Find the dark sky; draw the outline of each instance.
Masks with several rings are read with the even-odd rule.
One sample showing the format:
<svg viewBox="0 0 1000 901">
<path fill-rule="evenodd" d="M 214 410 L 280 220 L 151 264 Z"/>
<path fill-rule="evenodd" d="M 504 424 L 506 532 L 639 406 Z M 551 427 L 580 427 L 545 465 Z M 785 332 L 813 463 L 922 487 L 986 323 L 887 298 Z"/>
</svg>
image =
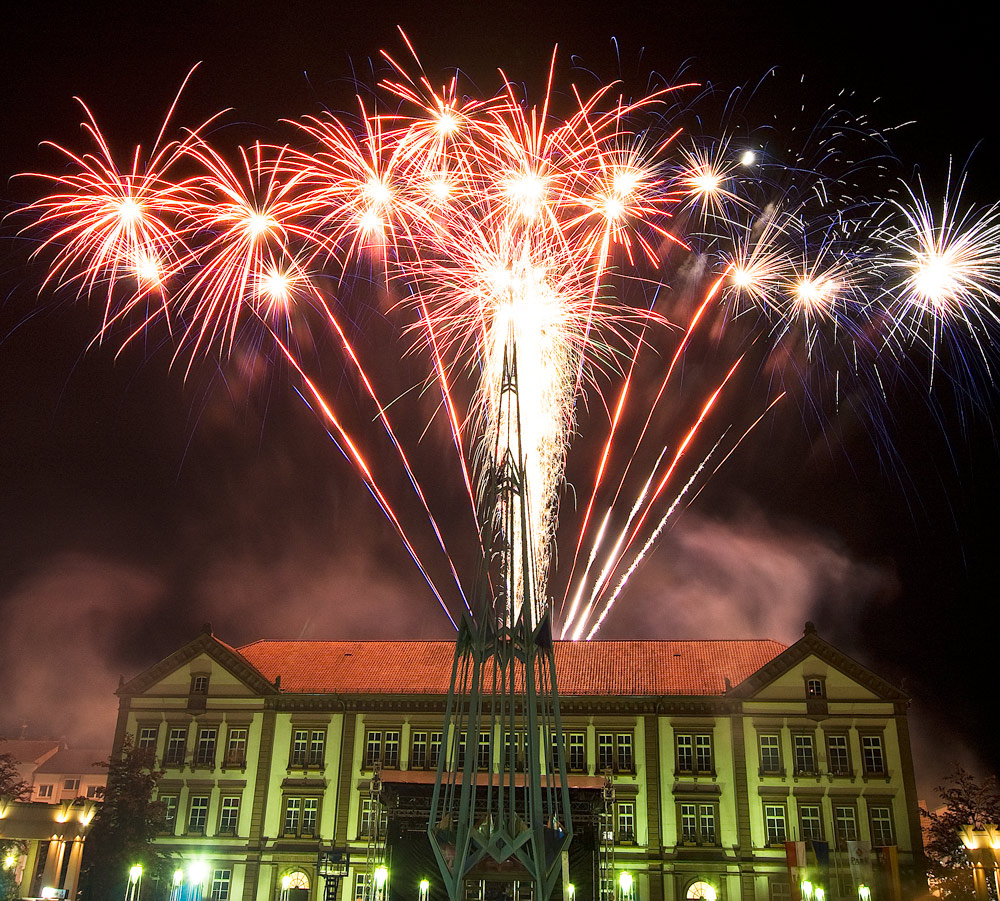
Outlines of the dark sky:
<svg viewBox="0 0 1000 901">
<path fill-rule="evenodd" d="M 254 357 L 171 366 L 173 346 L 164 331 L 116 356 L 116 345 L 91 346 L 101 309 L 38 291 L 43 270 L 26 262 L 33 245 L 8 222 L 0 252 L 0 677 L 5 688 L 0 733 L 65 734 L 77 744 L 109 745 L 115 685 L 176 648 L 209 619 L 222 638 L 236 644 L 262 637 L 440 637 L 450 628 L 360 483 L 290 386 L 289 374 Z M 42 140 L 84 147 L 74 95 L 87 100 L 116 151 L 151 141 L 187 69 L 202 62 L 180 105 L 178 121 L 192 125 L 229 106 L 220 140 L 281 140 L 279 120 L 351 103 L 354 76 L 368 85 L 380 49 L 405 56 L 395 25 L 405 28 L 431 75 L 458 66 L 487 94 L 497 89 L 496 68 L 540 91 L 552 48 L 559 44 L 562 84 L 583 76 L 573 65 L 641 87 L 651 71 L 718 87 L 718 96 L 777 72 L 746 110 L 762 125 L 809 120 L 834 101 L 891 133 L 899 172 L 921 171 L 938 186 L 951 156 L 960 167 L 972 156 L 966 198 L 983 205 L 998 197 L 993 112 L 995 19 L 926 17 L 901 4 L 619 3 L 375 4 L 203 2 L 158 5 L 23 4 L 3 21 L 0 164 L 5 211 L 33 195 L 37 184 L 7 176 L 59 164 Z M 666 536 L 606 622 L 602 637 L 767 637 L 792 642 L 811 618 L 823 635 L 913 695 L 922 785 L 932 785 L 955 759 L 998 770 L 997 745 L 987 741 L 996 627 L 997 450 L 990 425 L 997 393 L 982 374 L 972 395 L 956 397 L 943 374 L 932 397 L 918 381 L 899 379 L 886 401 L 872 400 L 869 423 L 851 413 L 817 420 L 792 408 L 745 444 Z M 399 337 L 381 289 L 361 282 L 351 317 L 379 375 L 394 378 L 399 392 L 419 381 L 420 360 L 388 350 Z M 356 385 L 320 337 L 323 384 L 358 425 L 366 416 Z M 455 482 L 432 475 L 437 513 L 453 534 L 467 530 Z M 591 415 L 581 414 L 580 463 L 570 462 L 570 479 L 582 492 L 601 407 L 592 396 Z M 432 430 L 415 455 L 432 468 L 442 451 Z M 403 479 L 378 451 L 389 493 L 406 494 Z"/>
</svg>

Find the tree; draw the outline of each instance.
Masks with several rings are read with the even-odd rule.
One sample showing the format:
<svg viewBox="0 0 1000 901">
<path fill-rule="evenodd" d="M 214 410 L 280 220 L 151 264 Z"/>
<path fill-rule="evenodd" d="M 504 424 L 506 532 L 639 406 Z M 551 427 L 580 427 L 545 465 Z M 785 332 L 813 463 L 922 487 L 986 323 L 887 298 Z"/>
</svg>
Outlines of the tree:
<svg viewBox="0 0 1000 901">
<path fill-rule="evenodd" d="M 9 753 L 1 753 L 0 758 L 0 804 L 6 803 L 13 800 L 29 800 L 31 795 L 31 784 L 22 778 L 19 761 Z"/>
<path fill-rule="evenodd" d="M 155 767 L 155 760 L 150 750 L 135 748 L 131 734 L 126 736 L 118 755 L 99 765 L 108 767 L 108 777 L 102 805 L 95 815 L 85 844 L 81 884 L 83 897 L 89 901 L 120 901 L 124 896 L 130 868 L 137 863 L 142 864 L 145 873 L 151 875 L 162 869 L 162 859 L 152 847 L 152 840 L 164 825 L 165 809 L 163 803 L 152 800 L 156 786 L 163 773 Z"/>
<path fill-rule="evenodd" d="M 32 790 L 29 782 L 22 778 L 18 760 L 9 753 L 2 753 L 0 757 L 0 811 L 11 801 L 25 801 L 30 799 Z M 17 885 L 14 880 L 16 861 L 24 852 L 24 844 L 17 840 L 0 838 L 0 901 L 17 897 Z"/>
<path fill-rule="evenodd" d="M 928 875 L 931 886 L 942 898 L 958 901 L 975 898 L 971 861 L 959 835 L 959 828 L 970 825 L 979 830 L 988 825 L 1000 825 L 1000 787 L 995 776 L 990 775 L 981 781 L 958 765 L 942 785 L 935 788 L 945 805 L 936 812 L 922 809 L 920 814 L 929 822 L 925 832 L 925 852 L 928 863 Z"/>
</svg>

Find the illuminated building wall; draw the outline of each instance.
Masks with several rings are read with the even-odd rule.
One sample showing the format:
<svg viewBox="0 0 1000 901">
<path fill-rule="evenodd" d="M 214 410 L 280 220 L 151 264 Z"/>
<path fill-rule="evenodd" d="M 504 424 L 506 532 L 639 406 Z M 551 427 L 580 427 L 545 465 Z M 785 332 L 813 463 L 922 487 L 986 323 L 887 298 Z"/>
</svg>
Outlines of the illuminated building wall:
<svg viewBox="0 0 1000 901">
<path fill-rule="evenodd" d="M 920 838 L 907 721 L 907 699 L 900 691 L 828 644 L 811 627 L 789 648 L 775 641 L 628 641 L 556 642 L 556 662 L 576 833 L 569 857 L 578 901 L 594 898 L 598 821 L 594 816 L 609 772 L 614 789 L 611 828 L 615 870 L 632 874 L 632 901 L 669 901 L 714 895 L 719 899 L 782 899 L 790 896 L 785 840 L 825 840 L 831 849 L 831 869 L 823 875 L 809 857 L 810 878 L 828 883 L 827 897 L 856 897 L 846 853 L 847 841 L 896 846 L 904 877 L 919 870 Z M 387 900 L 418 901 L 420 876 L 430 878 L 430 901 L 440 897 L 433 864 L 418 874 L 422 858 L 407 855 L 405 836 L 419 838 L 434 777 L 442 715 L 453 655 L 449 642 L 261 641 L 234 649 L 207 632 L 121 687 L 116 746 L 131 732 L 139 745 L 153 748 L 165 774 L 158 791 L 172 813 L 159 845 L 182 861 L 202 865 L 202 895 L 221 901 L 310 901 L 324 897 L 316 859 L 321 848 L 349 851 L 351 871 L 339 887 L 337 899 L 353 899 L 363 892 L 374 812 L 368 793 L 376 763 L 380 764 L 391 844 L 397 841 Z M 494 735 L 491 759 L 478 761 L 481 781 L 500 766 L 508 736 Z"/>
</svg>

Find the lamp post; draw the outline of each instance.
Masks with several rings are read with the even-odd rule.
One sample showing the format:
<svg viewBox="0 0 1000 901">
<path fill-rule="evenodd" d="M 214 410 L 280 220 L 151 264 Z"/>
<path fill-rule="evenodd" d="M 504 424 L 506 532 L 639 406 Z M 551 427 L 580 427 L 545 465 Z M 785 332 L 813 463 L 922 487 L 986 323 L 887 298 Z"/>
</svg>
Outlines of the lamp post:
<svg viewBox="0 0 1000 901">
<path fill-rule="evenodd" d="M 125 901 L 137 901 L 140 891 L 141 879 L 143 871 L 142 865 L 137 863 L 130 868 L 129 873 L 129 879 L 126 888 L 125 897 Z"/>
<path fill-rule="evenodd" d="M 388 868 L 383 864 L 376 867 L 374 872 L 375 892 L 374 901 L 385 901 L 386 893 L 386 889 L 388 878 Z"/>
<path fill-rule="evenodd" d="M 858 895 L 859 901 L 871 901 L 871 890 L 866 884 L 862 883 L 858 885 Z"/>
<path fill-rule="evenodd" d="M 419 882 L 419 890 L 418 901 L 428 901 L 430 883 L 428 879 L 424 878 Z"/>
<path fill-rule="evenodd" d="M 203 861 L 196 861 L 191 863 L 186 874 L 191 885 L 191 897 L 186 901 L 200 901 L 203 894 L 204 884 L 208 875 L 208 865 Z"/>
<path fill-rule="evenodd" d="M 174 871 L 172 879 L 172 884 L 169 901 L 181 901 L 183 893 L 183 889 L 184 873 L 183 869 L 179 868 Z"/>
<path fill-rule="evenodd" d="M 619 876 L 618 882 L 620 894 L 620 901 L 632 901 L 632 896 L 634 881 L 632 874 L 627 871 L 622 871 Z"/>
</svg>

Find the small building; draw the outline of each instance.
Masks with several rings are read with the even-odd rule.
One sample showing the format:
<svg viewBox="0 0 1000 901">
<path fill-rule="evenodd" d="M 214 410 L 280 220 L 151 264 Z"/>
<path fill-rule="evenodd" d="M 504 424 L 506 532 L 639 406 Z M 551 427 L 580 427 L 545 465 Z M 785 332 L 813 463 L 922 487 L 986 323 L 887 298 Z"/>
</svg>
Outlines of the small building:
<svg viewBox="0 0 1000 901">
<path fill-rule="evenodd" d="M 856 898 L 860 875 L 847 856 L 860 847 L 880 848 L 906 878 L 918 883 L 922 854 L 905 694 L 828 643 L 809 624 L 802 638 L 790 646 L 769 640 L 555 642 L 555 655 L 574 832 L 567 865 L 578 901 L 619 901 L 617 874 L 625 872 L 635 901 L 711 898 L 721 901 L 779 901 L 793 897 L 792 881 L 808 875 L 833 898 Z M 443 897 L 425 832 L 438 759 L 450 745 L 441 728 L 455 646 L 446 641 L 258 641 L 235 649 L 207 631 L 121 687 L 115 749 L 131 734 L 138 747 L 151 749 L 165 773 L 157 789 L 169 816 L 156 846 L 182 868 L 197 866 L 203 896 L 218 901 L 337 901 L 371 897 L 372 855 L 391 860 L 385 901 Z M 468 883 L 468 898 L 530 901 L 531 886 L 499 868 Z M 516 737 L 491 736 L 494 752 L 481 755 L 477 779 L 491 780 Z M 321 857 L 344 877 L 323 884 Z M 887 878 L 877 901 L 899 893 Z"/>
<path fill-rule="evenodd" d="M 35 770 L 33 775 L 32 800 L 54 803 L 60 803 L 81 797 L 91 800 L 99 799 L 103 794 L 107 779 L 107 767 L 101 765 L 101 761 L 107 761 L 108 752 L 92 749 L 78 749 L 62 748 L 56 753 L 46 758 Z"/>
</svg>

